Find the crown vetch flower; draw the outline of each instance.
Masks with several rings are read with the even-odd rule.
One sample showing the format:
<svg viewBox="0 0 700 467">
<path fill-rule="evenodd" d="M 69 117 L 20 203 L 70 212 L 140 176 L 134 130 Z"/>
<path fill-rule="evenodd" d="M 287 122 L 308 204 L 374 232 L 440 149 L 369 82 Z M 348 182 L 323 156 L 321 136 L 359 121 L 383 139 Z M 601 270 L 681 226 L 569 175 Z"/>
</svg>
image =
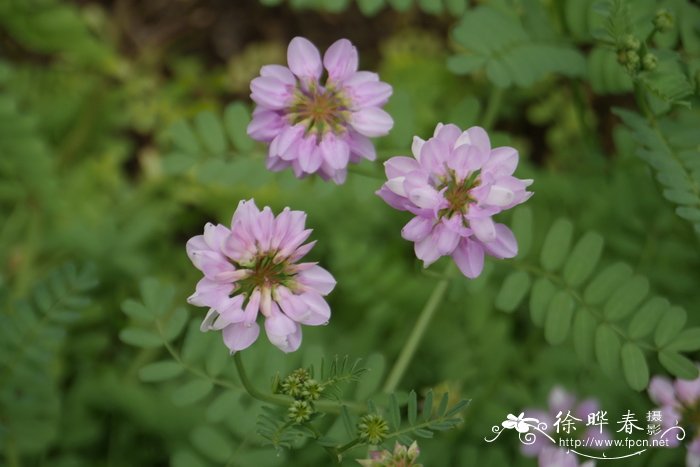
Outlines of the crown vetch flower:
<svg viewBox="0 0 700 467">
<path fill-rule="evenodd" d="M 657 433 L 653 438 L 666 440 L 668 447 L 677 447 L 681 441 L 674 430 L 665 431 L 677 425 L 690 426 L 695 433 L 694 437 L 687 445 L 686 467 L 694 467 L 700 465 L 700 377 L 692 380 L 677 379 L 673 381 L 663 376 L 654 376 L 651 380 L 648 387 L 648 393 L 652 401 L 660 405 L 658 409 L 661 413 L 661 433 Z"/>
<path fill-rule="evenodd" d="M 517 241 L 508 226 L 493 221 L 492 216 L 526 201 L 534 194 L 525 190 L 533 180 L 521 180 L 512 175 L 518 163 L 518 153 L 514 148 L 504 147 L 492 148 L 487 134 L 481 127 L 473 127 L 463 132 L 453 124 L 438 124 L 433 137 L 426 141 L 414 136 L 412 148 L 414 158 L 401 156 L 391 158 L 384 164 L 388 180 L 377 193 L 393 208 L 411 212 L 415 217 L 402 228 L 402 237 L 415 243 L 415 251 L 426 267 L 442 256 L 451 256 L 466 277 L 475 278 L 482 272 L 485 254 L 500 258 L 511 258 L 517 254 Z"/>
<path fill-rule="evenodd" d="M 248 348 L 259 336 L 258 313 L 263 314 L 265 330 L 270 341 L 284 352 L 296 351 L 301 343 L 301 324 L 314 326 L 326 324 L 330 317 L 330 309 L 324 297 L 333 290 L 336 282 L 330 273 L 315 263 L 298 263 L 312 248 L 316 241 L 305 243 L 312 231 L 305 228 L 306 213 L 285 208 L 276 218 L 268 206 L 259 211 L 253 200 L 240 202 L 233 216 L 230 229 L 223 225 L 206 224 L 203 235 L 192 237 L 186 244 L 187 253 L 193 264 L 205 274 L 197 285 L 195 293 L 188 298 L 189 303 L 210 308 L 201 325 L 201 331 L 222 330 L 224 344 L 233 352 Z"/>
<path fill-rule="evenodd" d="M 392 92 L 391 86 L 381 81 L 376 73 L 358 70 L 358 52 L 348 39 L 340 39 L 328 48 L 322 59 L 318 49 L 306 38 L 296 37 L 289 43 L 287 55 L 288 67 L 277 65 L 266 65 L 261 68 L 260 76 L 251 81 L 251 98 L 257 105 L 247 131 L 254 140 L 269 143 L 267 166 L 269 170 L 278 171 L 291 167 L 298 178 L 315 173 L 340 185 L 346 179 L 348 163 L 358 163 L 363 159 L 374 160 L 377 156 L 369 137 L 385 136 L 393 126 L 393 120 L 381 107 L 387 102 Z M 328 77 L 322 81 L 324 67 Z"/>
</svg>

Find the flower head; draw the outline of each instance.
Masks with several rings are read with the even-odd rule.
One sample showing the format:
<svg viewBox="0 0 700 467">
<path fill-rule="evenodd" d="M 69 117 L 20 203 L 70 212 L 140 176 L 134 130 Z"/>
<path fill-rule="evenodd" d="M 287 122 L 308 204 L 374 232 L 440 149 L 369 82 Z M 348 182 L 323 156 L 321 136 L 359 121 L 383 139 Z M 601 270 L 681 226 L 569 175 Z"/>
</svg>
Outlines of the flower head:
<svg viewBox="0 0 700 467">
<path fill-rule="evenodd" d="M 673 382 L 666 377 L 655 376 L 651 379 L 648 389 L 649 397 L 659 405 L 661 432 L 654 436 L 666 440 L 669 447 L 675 447 L 679 445 L 682 438 L 679 439 L 677 430 L 671 428 L 677 425 L 690 426 L 695 435 L 694 439 L 688 444 L 686 465 L 690 467 L 700 465 L 700 376 L 694 380 L 688 380 L 678 379 Z"/>
<path fill-rule="evenodd" d="M 301 344 L 301 324 L 316 326 L 327 323 L 330 317 L 330 308 L 323 297 L 332 291 L 336 282 L 330 273 L 314 263 L 298 263 L 311 249 L 316 242 L 305 243 L 312 231 L 305 228 L 306 213 L 285 208 L 276 218 L 269 207 L 259 210 L 253 200 L 240 202 L 233 216 L 230 229 L 223 225 L 206 224 L 203 235 L 195 236 L 187 242 L 187 253 L 193 264 L 205 274 L 197 285 L 195 293 L 188 298 L 189 303 L 210 308 L 201 326 L 202 331 L 222 330 L 225 345 L 233 352 L 248 348 L 259 336 L 258 313 L 262 314 L 267 335 L 270 341 L 284 352 L 294 352 Z"/>
<path fill-rule="evenodd" d="M 559 415 L 560 420 L 569 414 L 579 420 L 586 425 L 586 429 L 581 431 L 580 436 L 590 439 L 601 440 L 610 440 L 611 436 L 605 424 L 588 424 L 592 416 L 596 423 L 595 414 L 600 413 L 600 406 L 598 400 L 590 398 L 579 402 L 575 395 L 558 386 L 551 388 L 548 398 L 548 410 L 538 409 L 524 410 L 528 417 L 533 417 L 539 422 L 531 426 L 539 426 L 540 422 L 546 424 L 545 432 L 556 437 L 555 424 Z M 551 445 L 550 441 L 541 435 L 536 436 L 533 443 L 521 445 L 521 452 L 528 457 L 538 457 L 539 466 L 545 467 L 558 465 L 575 467 L 579 465 L 574 455 L 568 455 L 567 451 Z M 576 431 L 572 430 L 571 435 L 580 434 Z M 558 459 L 562 464 L 555 463 Z"/>
<path fill-rule="evenodd" d="M 385 136 L 393 125 L 393 120 L 381 107 L 387 102 L 392 92 L 391 86 L 381 81 L 376 73 L 358 70 L 358 52 L 348 39 L 340 39 L 329 47 L 322 58 L 317 48 L 305 38 L 296 37 L 289 43 L 287 55 L 288 66 L 268 65 L 261 68 L 260 75 L 251 82 L 251 97 L 257 105 L 247 132 L 254 140 L 269 143 L 267 167 L 275 172 L 291 167 L 298 178 L 316 173 L 339 184 L 345 181 L 348 163 L 356 163 L 363 159 L 373 160 L 377 157 L 373 146 L 368 137 Z M 322 81 L 324 67 L 328 76 Z"/>
<path fill-rule="evenodd" d="M 518 151 L 509 147 L 492 148 L 487 134 L 481 127 L 473 127 L 463 132 L 455 125 L 438 124 L 433 137 L 426 141 L 415 136 L 412 148 L 414 157 L 393 157 L 384 164 L 388 180 L 377 193 L 393 208 L 411 212 L 415 217 L 402 228 L 402 237 L 415 243 L 415 251 L 426 267 L 442 256 L 451 256 L 465 276 L 475 278 L 481 273 L 485 254 L 500 258 L 511 258 L 517 254 L 517 241 L 509 228 L 493 221 L 492 216 L 526 201 L 533 194 L 525 190 L 533 180 L 521 180 L 512 175 L 518 163 Z"/>
<path fill-rule="evenodd" d="M 408 447 L 396 441 L 393 453 L 387 450 L 377 451 L 372 451 L 369 459 L 356 460 L 358 463 L 366 467 L 422 467 L 422 465 L 415 462 L 420 453 L 417 443 L 415 441 Z"/>
</svg>

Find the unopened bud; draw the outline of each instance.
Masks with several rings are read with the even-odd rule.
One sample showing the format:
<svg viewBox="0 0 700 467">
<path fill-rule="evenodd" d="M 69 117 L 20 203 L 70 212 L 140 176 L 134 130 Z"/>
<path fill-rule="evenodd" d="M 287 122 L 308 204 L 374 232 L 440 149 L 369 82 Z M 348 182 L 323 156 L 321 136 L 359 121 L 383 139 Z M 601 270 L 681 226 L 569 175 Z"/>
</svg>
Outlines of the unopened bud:
<svg viewBox="0 0 700 467">
<path fill-rule="evenodd" d="M 652 53 L 649 53 L 645 54 L 642 60 L 642 65 L 644 70 L 647 71 L 653 71 L 657 66 L 658 61 L 657 57 L 653 54 Z"/>
<path fill-rule="evenodd" d="M 630 34 L 625 37 L 623 41 L 623 45 L 625 49 L 631 51 L 638 51 L 641 45 L 640 41 L 634 36 Z"/>
<path fill-rule="evenodd" d="M 292 403 L 289 407 L 288 412 L 288 416 L 290 420 L 297 424 L 305 422 L 309 420 L 314 412 L 312 406 L 309 402 L 297 400 Z"/>
<path fill-rule="evenodd" d="M 389 428 L 387 423 L 379 414 L 369 414 L 362 417 L 358 425 L 359 438 L 370 444 L 377 445 L 383 442 L 389 432 Z"/>
<path fill-rule="evenodd" d="M 659 9 L 656 13 L 653 22 L 654 27 L 661 32 L 665 32 L 671 30 L 674 26 L 674 19 L 672 15 L 668 10 L 664 9 Z"/>
</svg>

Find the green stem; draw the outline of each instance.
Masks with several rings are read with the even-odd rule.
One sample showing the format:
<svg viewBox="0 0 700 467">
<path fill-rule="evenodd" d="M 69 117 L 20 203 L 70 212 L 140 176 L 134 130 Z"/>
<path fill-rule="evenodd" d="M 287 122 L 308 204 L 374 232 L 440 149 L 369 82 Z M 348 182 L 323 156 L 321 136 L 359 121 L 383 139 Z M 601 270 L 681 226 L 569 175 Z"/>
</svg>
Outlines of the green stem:
<svg viewBox="0 0 700 467">
<path fill-rule="evenodd" d="M 396 390 L 404 375 L 433 317 L 444 297 L 446 293 L 452 273 L 454 270 L 454 263 L 450 261 L 445 271 L 443 276 L 436 285 L 428 300 L 423 308 L 413 329 L 389 375 L 386 381 L 383 389 L 385 393 L 390 393 Z"/>
<path fill-rule="evenodd" d="M 292 402 L 291 398 L 277 396 L 264 393 L 253 386 L 245 370 L 241 357 L 240 352 L 235 352 L 233 355 L 236 368 L 243 386 L 250 396 L 260 401 L 282 406 L 289 406 Z"/>
<path fill-rule="evenodd" d="M 649 106 L 644 90 L 642 86 L 637 79 L 634 83 L 634 93 L 636 102 L 643 114 L 651 124 L 655 124 L 655 118 L 654 114 Z"/>
<path fill-rule="evenodd" d="M 497 118 L 504 95 L 504 89 L 494 86 L 491 91 L 487 105 L 482 118 L 481 125 L 484 129 L 488 130 L 492 128 Z"/>
<path fill-rule="evenodd" d="M 336 449 L 336 454 L 339 456 L 344 452 L 352 448 L 361 442 L 359 438 L 355 438 L 355 439 Z"/>
</svg>

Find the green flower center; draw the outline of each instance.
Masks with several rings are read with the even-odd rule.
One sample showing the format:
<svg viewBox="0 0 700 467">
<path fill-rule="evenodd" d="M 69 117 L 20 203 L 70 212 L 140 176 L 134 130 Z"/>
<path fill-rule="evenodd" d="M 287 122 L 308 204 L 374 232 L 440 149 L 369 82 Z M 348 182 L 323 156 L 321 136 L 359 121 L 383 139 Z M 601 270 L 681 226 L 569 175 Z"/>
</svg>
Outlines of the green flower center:
<svg viewBox="0 0 700 467">
<path fill-rule="evenodd" d="M 288 115 L 293 126 L 299 123 L 305 124 L 307 134 L 316 134 L 323 135 L 327 130 L 339 135 L 344 132 L 349 116 L 349 104 L 343 93 L 330 86 L 325 89 L 313 84 L 308 90 L 297 90 L 294 102 L 288 109 Z"/>
<path fill-rule="evenodd" d="M 238 286 L 234 292 L 236 294 L 242 293 L 248 296 L 257 288 L 271 287 L 279 285 L 291 286 L 295 275 L 289 271 L 289 266 L 288 261 L 274 262 L 275 251 L 257 257 L 254 261 L 252 265 L 247 265 L 241 266 L 236 264 L 236 268 L 242 268 L 249 269 L 252 273 L 247 277 L 236 282 Z"/>
<path fill-rule="evenodd" d="M 469 205 L 477 200 L 471 194 L 471 190 L 480 185 L 481 181 L 479 177 L 480 170 L 472 173 L 465 179 L 459 182 L 454 171 L 449 170 L 448 175 L 437 188 L 439 192 L 446 187 L 446 189 L 443 195 L 446 200 L 450 205 L 438 213 L 440 217 L 445 216 L 449 218 L 458 213 L 462 215 L 467 213 Z"/>
</svg>

